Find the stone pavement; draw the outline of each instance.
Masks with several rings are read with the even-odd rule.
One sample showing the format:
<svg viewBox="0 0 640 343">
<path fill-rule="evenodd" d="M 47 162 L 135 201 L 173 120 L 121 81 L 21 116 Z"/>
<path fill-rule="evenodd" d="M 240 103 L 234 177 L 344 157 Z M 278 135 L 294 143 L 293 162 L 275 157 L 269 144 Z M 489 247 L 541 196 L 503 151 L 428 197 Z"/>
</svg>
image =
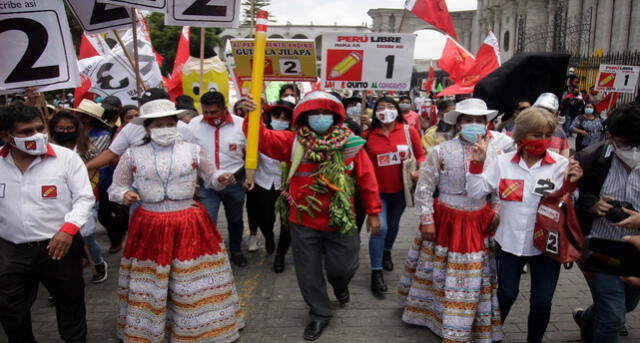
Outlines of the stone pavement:
<svg viewBox="0 0 640 343">
<path fill-rule="evenodd" d="M 369 290 L 369 266 L 366 233 L 361 234 L 360 268 L 350 287 L 351 293 L 351 302 L 343 308 L 334 300 L 335 316 L 318 342 L 439 342 L 438 338 L 425 328 L 406 325 L 401 320 L 401 309 L 398 305 L 394 293 L 402 266 L 417 224 L 417 219 L 411 208 L 405 212 L 393 256 L 396 268 L 393 272 L 385 272 L 385 277 L 390 290 L 385 300 L 379 300 L 373 297 Z M 247 324 L 241 335 L 241 342 L 303 342 L 301 336 L 307 321 L 307 309 L 298 289 L 290 251 L 287 257 L 287 268 L 282 274 L 276 274 L 271 270 L 272 258 L 262 249 L 255 253 L 247 253 L 251 263 L 247 269 L 235 268 L 236 279 L 243 306 L 247 314 Z M 580 306 L 585 307 L 590 304 L 590 293 L 582 275 L 575 269 L 562 271 L 555 295 L 550 325 L 547 331 L 545 342 L 579 342 L 579 333 L 571 317 L 572 308 Z M 110 275 L 108 281 L 100 285 L 86 284 L 87 317 L 89 330 L 89 342 L 117 342 L 115 335 L 115 295 L 119 255 L 107 256 Z M 41 287 L 39 296 L 32 309 L 33 327 L 38 342 L 60 342 L 57 331 L 54 308 L 47 303 L 45 290 Z M 511 313 L 504 328 L 506 338 L 504 342 L 525 342 L 528 307 L 529 274 L 525 274 L 522 279 L 520 296 Z M 627 315 L 627 325 L 631 335 L 620 342 L 640 342 L 640 310 Z M 101 228 L 98 234 L 98 240 L 104 248 L 108 246 L 106 234 Z M 221 234 L 226 237 L 225 220 L 221 214 Z M 7 342 L 3 331 L 0 335 L 0 342 Z M 87 269 L 86 280 L 91 278 Z"/>
</svg>

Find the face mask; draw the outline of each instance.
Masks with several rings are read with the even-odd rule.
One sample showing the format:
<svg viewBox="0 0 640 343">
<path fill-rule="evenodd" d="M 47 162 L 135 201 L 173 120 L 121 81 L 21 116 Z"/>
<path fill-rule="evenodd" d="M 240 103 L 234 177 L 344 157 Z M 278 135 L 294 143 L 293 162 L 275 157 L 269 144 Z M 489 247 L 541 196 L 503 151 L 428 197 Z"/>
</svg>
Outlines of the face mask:
<svg viewBox="0 0 640 343">
<path fill-rule="evenodd" d="M 151 133 L 150 136 L 152 141 L 157 144 L 163 146 L 167 146 L 172 144 L 178 139 L 178 134 L 177 127 L 166 127 L 164 128 L 157 128 L 151 129 Z"/>
<path fill-rule="evenodd" d="M 627 151 L 619 150 L 614 144 L 616 156 L 632 169 L 640 165 L 640 149 L 636 147 Z"/>
<path fill-rule="evenodd" d="M 411 104 L 404 103 L 400 103 L 399 106 L 400 110 L 405 111 L 406 111 L 410 110 L 411 106 Z"/>
<path fill-rule="evenodd" d="M 523 139 L 520 144 L 522 149 L 528 153 L 534 156 L 539 156 L 545 153 L 551 143 L 551 139 L 529 140 Z"/>
<path fill-rule="evenodd" d="M 28 154 L 36 156 L 41 155 L 47 152 L 48 136 L 46 133 L 37 133 L 29 137 L 11 137 L 15 143 L 11 144 L 19 150 L 24 152 Z"/>
<path fill-rule="evenodd" d="M 476 143 L 477 139 L 478 139 L 477 135 L 484 136 L 486 133 L 486 125 L 482 124 L 474 123 L 467 124 L 461 124 L 461 136 L 467 141 L 471 143 Z"/>
<path fill-rule="evenodd" d="M 361 113 L 361 104 L 356 104 L 358 105 L 352 106 L 347 108 L 346 113 L 348 117 L 357 122 Z"/>
<path fill-rule="evenodd" d="M 210 125 L 215 127 L 219 127 L 223 122 L 223 119 L 219 117 L 215 116 L 204 116 L 202 120 L 206 122 Z"/>
<path fill-rule="evenodd" d="M 286 101 L 291 103 L 296 104 L 296 101 L 294 96 L 288 95 L 290 96 L 287 96 L 283 98 L 281 98 L 281 100 Z"/>
<path fill-rule="evenodd" d="M 70 143 L 68 142 L 73 142 L 77 139 L 78 135 L 78 132 L 55 132 L 55 131 L 51 133 L 52 137 L 56 143 L 61 144 Z"/>
<path fill-rule="evenodd" d="M 284 121 L 272 119 L 270 123 L 271 126 L 273 130 L 279 131 L 280 130 L 285 130 L 289 128 L 290 122 L 288 121 Z"/>
<path fill-rule="evenodd" d="M 380 111 L 376 112 L 377 117 L 382 123 L 386 124 L 391 123 L 396 120 L 398 114 L 397 110 L 393 109 L 387 109 Z"/>
<path fill-rule="evenodd" d="M 333 114 L 315 114 L 313 115 L 309 115 L 308 119 L 309 127 L 317 133 L 324 133 L 330 128 L 333 123 Z"/>
<path fill-rule="evenodd" d="M 594 113 L 594 109 L 592 108 L 586 108 L 584 111 L 586 112 L 584 113 L 590 115 Z"/>
</svg>

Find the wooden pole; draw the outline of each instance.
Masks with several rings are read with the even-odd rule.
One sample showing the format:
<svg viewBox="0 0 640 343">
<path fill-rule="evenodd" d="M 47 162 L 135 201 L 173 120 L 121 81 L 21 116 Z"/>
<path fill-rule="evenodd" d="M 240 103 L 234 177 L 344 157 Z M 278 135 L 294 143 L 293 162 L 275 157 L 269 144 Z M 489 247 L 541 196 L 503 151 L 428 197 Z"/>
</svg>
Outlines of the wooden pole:
<svg viewBox="0 0 640 343">
<path fill-rule="evenodd" d="M 403 9 L 403 12 L 397 32 L 400 33 L 406 16 L 407 10 L 405 9 Z"/>
<path fill-rule="evenodd" d="M 202 96 L 206 91 L 204 85 L 204 61 L 205 39 L 205 28 L 203 27 L 201 28 L 200 29 L 200 78 L 199 82 L 200 90 L 199 96 Z"/>
<path fill-rule="evenodd" d="M 135 63 L 129 52 L 118 33 L 116 29 L 112 31 L 118 43 L 122 48 L 124 53 L 134 72 L 136 72 L 136 68 Z M 136 81 L 137 85 L 143 89 L 145 88 L 144 84 L 141 82 L 141 78 L 136 75 Z"/>
<path fill-rule="evenodd" d="M 134 49 L 134 71 L 136 79 L 136 91 L 138 98 L 141 94 L 142 87 L 141 86 L 142 82 L 139 69 L 139 55 L 138 51 L 137 28 L 137 17 L 135 8 L 131 8 L 132 26 L 133 39 Z"/>
</svg>

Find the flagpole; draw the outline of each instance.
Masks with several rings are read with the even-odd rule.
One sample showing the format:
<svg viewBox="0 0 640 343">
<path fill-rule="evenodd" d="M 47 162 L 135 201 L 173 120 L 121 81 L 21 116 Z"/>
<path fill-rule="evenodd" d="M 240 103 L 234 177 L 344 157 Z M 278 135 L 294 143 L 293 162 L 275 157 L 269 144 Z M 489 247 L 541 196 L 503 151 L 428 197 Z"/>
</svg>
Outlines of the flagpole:
<svg viewBox="0 0 640 343">
<path fill-rule="evenodd" d="M 400 33 L 406 16 L 407 10 L 405 9 L 403 9 L 403 12 L 397 32 Z"/>
<path fill-rule="evenodd" d="M 139 54 L 138 50 L 137 27 L 137 17 L 135 8 L 131 8 L 132 25 L 132 29 L 134 49 L 134 71 L 136 79 L 136 93 L 138 97 L 141 95 L 141 89 L 144 87 L 141 87 L 142 80 L 141 80 L 139 68 Z"/>
<path fill-rule="evenodd" d="M 201 96 L 206 92 L 204 86 L 204 62 L 205 40 L 205 28 L 201 26 L 200 31 L 200 66 L 199 64 L 200 70 L 200 81 L 199 79 L 200 91 L 199 96 Z"/>
<path fill-rule="evenodd" d="M 122 48 L 125 55 L 132 69 L 135 73 L 136 68 L 135 63 L 124 43 L 116 29 L 112 31 L 118 43 Z M 136 84 L 144 89 L 145 88 L 143 83 L 142 83 L 140 78 L 136 76 Z"/>
</svg>

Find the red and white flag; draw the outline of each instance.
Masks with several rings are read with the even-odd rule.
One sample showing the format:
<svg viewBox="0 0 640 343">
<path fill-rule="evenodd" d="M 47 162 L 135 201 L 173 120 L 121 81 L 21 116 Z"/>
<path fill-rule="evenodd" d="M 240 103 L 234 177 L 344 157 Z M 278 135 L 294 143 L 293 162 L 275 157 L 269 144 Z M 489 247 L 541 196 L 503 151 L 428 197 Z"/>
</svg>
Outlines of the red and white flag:
<svg viewBox="0 0 640 343">
<path fill-rule="evenodd" d="M 173 68 L 171 76 L 167 83 L 168 93 L 173 101 L 176 97 L 183 94 L 182 81 L 182 67 L 189 58 L 190 52 L 190 26 L 185 26 L 182 30 Z"/>
<path fill-rule="evenodd" d="M 455 82 L 460 82 L 465 75 L 467 71 L 471 69 L 475 63 L 475 58 L 455 40 L 451 37 L 447 37 L 446 43 L 441 57 L 437 64 L 440 69 L 444 70 L 449 74 L 449 78 Z"/>
<path fill-rule="evenodd" d="M 405 8 L 410 11 L 423 20 L 446 33 L 448 35 L 456 39 L 458 39 L 452 19 L 447 7 L 445 0 L 405 0 Z"/>
<path fill-rule="evenodd" d="M 431 59 L 428 74 L 425 87 L 423 87 L 423 91 L 430 92 L 434 89 L 435 85 L 435 73 L 432 61 Z"/>
</svg>

